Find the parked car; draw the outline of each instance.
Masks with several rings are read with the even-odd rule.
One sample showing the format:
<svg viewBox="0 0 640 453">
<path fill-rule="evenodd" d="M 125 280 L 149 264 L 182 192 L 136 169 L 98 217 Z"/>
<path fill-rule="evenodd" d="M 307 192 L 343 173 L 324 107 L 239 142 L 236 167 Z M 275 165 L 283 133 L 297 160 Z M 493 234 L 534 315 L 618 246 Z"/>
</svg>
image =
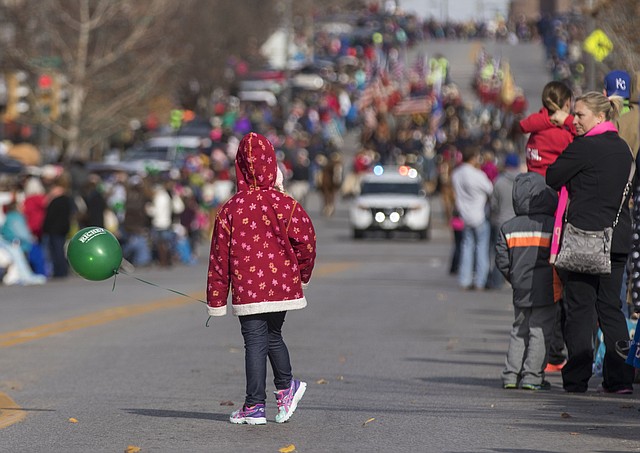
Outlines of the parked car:
<svg viewBox="0 0 640 453">
<path fill-rule="evenodd" d="M 199 153 L 202 138 L 197 136 L 161 136 L 148 139 L 142 146 L 127 151 L 119 164 L 129 171 L 140 173 L 151 171 L 167 171 L 174 167 L 180 167 L 188 156 Z"/>
<path fill-rule="evenodd" d="M 402 231 L 415 232 L 421 240 L 429 239 L 431 220 L 431 206 L 423 187 L 422 179 L 416 169 L 406 166 L 376 166 L 370 174 L 365 175 L 362 179 L 360 189 L 360 195 L 353 200 L 349 213 L 350 225 L 355 239 L 362 239 L 367 231 L 383 231 L 389 235 L 395 231 Z"/>
<path fill-rule="evenodd" d="M 200 118 L 196 118 L 192 120 L 184 123 L 180 127 L 176 132 L 176 135 L 183 136 L 190 136 L 204 138 L 210 138 L 210 134 L 212 129 L 212 124 L 206 119 Z"/>
</svg>

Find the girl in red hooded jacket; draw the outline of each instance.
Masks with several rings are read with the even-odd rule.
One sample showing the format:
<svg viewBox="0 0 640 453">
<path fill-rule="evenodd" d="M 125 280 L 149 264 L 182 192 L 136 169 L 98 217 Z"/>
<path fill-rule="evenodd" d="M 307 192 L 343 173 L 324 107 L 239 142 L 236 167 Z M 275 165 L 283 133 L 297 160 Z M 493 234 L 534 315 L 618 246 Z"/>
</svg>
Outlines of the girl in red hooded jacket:
<svg viewBox="0 0 640 453">
<path fill-rule="evenodd" d="M 273 370 L 278 410 L 275 421 L 281 424 L 290 418 L 306 388 L 306 383 L 293 378 L 288 350 L 280 332 L 287 311 L 304 308 L 307 304 L 303 289 L 310 280 L 316 254 L 316 236 L 310 217 L 296 200 L 275 188 L 277 173 L 277 161 L 273 146 L 265 136 L 251 132 L 244 136 L 239 144 L 235 162 L 237 186 L 237 193 L 220 208 L 215 221 L 212 239 L 207 284 L 208 312 L 210 316 L 223 316 L 227 310 L 227 295 L 231 288 L 232 313 L 239 317 L 245 346 L 246 395 L 244 405 L 231 414 L 230 421 L 237 424 L 265 424 L 266 380 L 266 362 L 268 357 Z"/>
<path fill-rule="evenodd" d="M 573 124 L 573 116 L 569 114 L 572 94 L 570 88 L 560 81 L 553 81 L 546 84 L 542 93 L 542 107 L 539 112 L 532 114 L 519 122 L 522 133 L 530 133 L 526 148 L 526 161 L 528 170 L 546 176 L 546 170 L 572 141 L 576 134 L 575 126 Z"/>
</svg>

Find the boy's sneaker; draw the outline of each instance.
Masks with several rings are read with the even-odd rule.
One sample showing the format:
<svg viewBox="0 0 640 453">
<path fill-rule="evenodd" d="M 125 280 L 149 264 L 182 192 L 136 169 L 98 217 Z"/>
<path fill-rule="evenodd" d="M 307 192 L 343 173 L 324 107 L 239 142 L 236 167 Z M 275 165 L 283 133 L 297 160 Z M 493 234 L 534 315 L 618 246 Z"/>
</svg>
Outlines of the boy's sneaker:
<svg viewBox="0 0 640 453">
<path fill-rule="evenodd" d="M 542 383 L 540 384 L 522 384 L 521 387 L 524 390 L 550 390 L 551 386 L 551 384 L 547 381 L 542 381 Z"/>
<path fill-rule="evenodd" d="M 508 389 L 506 390 L 515 389 L 519 388 L 517 383 L 504 383 L 503 385 L 503 389 Z"/>
<path fill-rule="evenodd" d="M 296 409 L 298 403 L 304 394 L 306 389 L 307 384 L 298 380 L 293 379 L 289 388 L 287 389 L 275 391 L 278 409 L 278 413 L 275 418 L 276 423 L 284 423 L 290 418 Z"/>
<path fill-rule="evenodd" d="M 260 425 L 268 423 L 265 416 L 265 404 L 256 404 L 256 405 L 249 407 L 243 404 L 242 408 L 237 410 L 232 413 L 229 419 L 231 423 L 237 424 L 241 424 Z"/>
</svg>

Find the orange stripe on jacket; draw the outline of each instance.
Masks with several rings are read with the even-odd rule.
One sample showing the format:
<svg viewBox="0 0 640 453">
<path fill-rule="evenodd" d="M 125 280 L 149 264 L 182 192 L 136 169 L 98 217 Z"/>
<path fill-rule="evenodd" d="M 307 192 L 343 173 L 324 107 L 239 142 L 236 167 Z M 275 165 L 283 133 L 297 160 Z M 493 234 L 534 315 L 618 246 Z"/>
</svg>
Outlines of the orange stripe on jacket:
<svg viewBox="0 0 640 453">
<path fill-rule="evenodd" d="M 509 248 L 520 247 L 550 247 L 551 243 L 551 237 L 529 236 L 518 236 L 516 237 L 511 237 L 507 238 L 507 245 Z"/>
</svg>

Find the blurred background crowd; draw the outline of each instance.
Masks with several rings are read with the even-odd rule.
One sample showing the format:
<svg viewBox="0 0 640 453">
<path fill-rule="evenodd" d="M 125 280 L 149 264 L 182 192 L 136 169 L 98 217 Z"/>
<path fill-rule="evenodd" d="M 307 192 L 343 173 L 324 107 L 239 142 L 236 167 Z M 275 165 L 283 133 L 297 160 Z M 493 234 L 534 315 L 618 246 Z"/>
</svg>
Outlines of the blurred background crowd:
<svg viewBox="0 0 640 453">
<path fill-rule="evenodd" d="M 85 226 L 102 226 L 115 234 L 122 244 L 124 257 L 136 266 L 190 265 L 207 252 L 212 224 L 218 209 L 235 191 L 233 160 L 240 137 L 252 130 L 267 136 L 276 148 L 287 191 L 305 206 L 309 195 L 316 192 L 322 199 L 322 215 L 333 216 L 336 198 L 357 196 L 359 177 L 378 163 L 412 165 L 422 174 L 427 194 L 441 194 L 448 221 L 454 216 L 449 173 L 461 158 L 460 150 L 471 141 L 482 146 L 485 170 L 495 179 L 509 154 L 523 149 L 523 139 L 514 126 L 527 109 L 525 95 L 515 83 L 507 63 L 481 49 L 477 56 L 474 99 L 463 99 L 446 55 L 415 52 L 416 44 L 428 41 L 484 38 L 514 42 L 520 40 L 541 42 L 546 47 L 551 77 L 579 86 L 584 70 L 580 45 L 582 29 L 573 16 L 544 17 L 537 22 L 499 17 L 485 22 L 458 23 L 422 20 L 397 8 L 394 2 L 374 3 L 316 13 L 313 38 L 306 42 L 294 33 L 295 48 L 288 51 L 296 65 L 275 70 L 268 44 L 279 37 L 275 33 L 261 46 L 263 57 L 228 57 L 224 69 L 225 84 L 214 87 L 206 102 L 172 107 L 168 118 L 149 110 L 140 120 L 129 120 L 125 132 L 111 137 L 106 146 L 64 147 L 45 136 L 35 124 L 8 116 L 10 106 L 6 106 L 0 149 L 0 279 L 5 284 L 40 284 L 50 278 L 63 278 L 69 275 L 64 249 L 66 240 Z M 359 147 L 354 159 L 346 159 L 343 150 L 346 134 L 357 134 Z M 55 90 L 57 81 L 39 77 L 40 91 Z M 191 83 L 191 92 L 200 90 Z"/>
</svg>

